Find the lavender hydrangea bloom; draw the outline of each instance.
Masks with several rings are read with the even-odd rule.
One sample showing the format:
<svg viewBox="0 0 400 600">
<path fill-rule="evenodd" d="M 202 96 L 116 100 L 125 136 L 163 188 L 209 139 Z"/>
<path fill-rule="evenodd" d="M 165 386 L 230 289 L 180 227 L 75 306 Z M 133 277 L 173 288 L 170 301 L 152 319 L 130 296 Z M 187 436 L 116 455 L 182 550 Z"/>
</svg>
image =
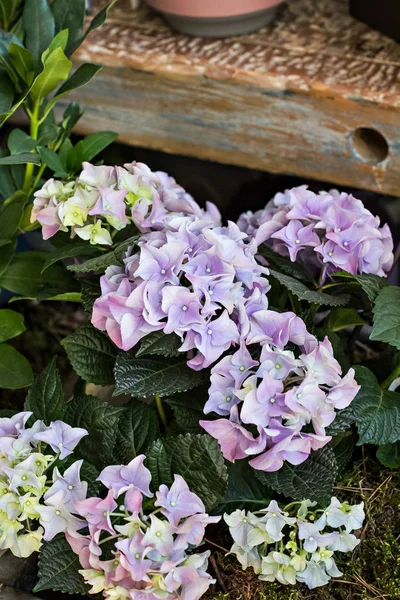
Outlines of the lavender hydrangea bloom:
<svg viewBox="0 0 400 600">
<path fill-rule="evenodd" d="M 47 430 L 36 434 L 35 439 L 45 442 L 56 452 L 60 452 L 60 458 L 63 459 L 71 454 L 81 439 L 89 433 L 86 430 L 81 428 L 74 428 L 67 424 L 61 421 L 53 421 Z"/>
<path fill-rule="evenodd" d="M 332 190 L 328 193 L 313 194 L 304 185 L 276 195 L 263 210 L 252 213 L 245 213 L 239 218 L 238 225 L 252 239 L 259 245 L 268 241 L 277 253 L 289 256 L 292 261 L 300 261 L 315 274 L 322 273 L 322 282 L 327 275 L 336 271 L 345 270 L 353 274 L 369 273 L 385 277 L 393 265 L 393 240 L 389 229 L 386 224 L 381 227 L 378 217 L 374 217 L 364 206 L 361 201 L 348 194 Z"/>
<path fill-rule="evenodd" d="M 312 451 L 321 448 L 332 439 L 326 433 L 326 427 L 332 423 L 336 415 L 335 410 L 349 405 L 360 389 L 354 379 L 354 370 L 350 370 L 342 380 L 340 364 L 335 360 L 331 344 L 327 338 L 320 342 L 308 332 L 303 321 L 292 312 L 278 313 L 264 309 L 250 314 L 248 334 L 244 341 L 251 347 L 257 345 L 252 355 L 243 353 L 242 349 L 234 355 L 236 364 L 243 363 L 238 370 L 229 354 L 213 367 L 208 401 L 205 406 L 204 413 L 215 412 L 223 418 L 212 421 L 200 421 L 201 426 L 218 441 L 226 459 L 233 462 L 240 459 L 250 458 L 249 464 L 255 469 L 268 472 L 279 470 L 286 461 L 294 465 L 304 462 Z M 297 345 L 296 358 L 294 351 L 286 349 L 289 343 L 293 349 Z M 255 427 L 259 436 L 253 436 Z"/>
</svg>

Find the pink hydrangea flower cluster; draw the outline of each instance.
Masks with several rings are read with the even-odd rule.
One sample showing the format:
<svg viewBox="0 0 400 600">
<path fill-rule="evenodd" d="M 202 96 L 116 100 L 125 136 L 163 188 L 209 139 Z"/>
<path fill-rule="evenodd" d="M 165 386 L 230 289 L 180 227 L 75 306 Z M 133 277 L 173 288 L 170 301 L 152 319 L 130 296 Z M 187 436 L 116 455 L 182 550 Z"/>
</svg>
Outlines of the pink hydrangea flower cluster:
<svg viewBox="0 0 400 600">
<path fill-rule="evenodd" d="M 71 498 L 77 501 L 86 497 L 87 484 L 80 481 L 79 474 L 82 461 L 74 462 L 62 475 L 54 463 L 63 460 L 71 454 L 82 437 L 88 434 L 85 429 L 74 428 L 61 421 L 52 422 L 48 428 L 41 420 L 37 421 L 30 427 L 25 426 L 32 412 L 22 412 L 10 418 L 0 418 L 0 550 L 10 549 L 13 554 L 19 557 L 26 557 L 39 549 L 43 540 L 50 540 L 58 533 L 71 529 L 75 530 L 82 525 L 82 521 L 71 514 Z M 48 483 L 48 478 L 52 478 L 53 484 Z M 73 491 L 69 492 L 69 485 Z"/>
<path fill-rule="evenodd" d="M 248 234 L 259 245 L 267 241 L 271 242 L 274 251 L 284 256 L 289 256 L 291 261 L 301 262 L 316 274 L 322 272 L 322 280 L 332 272 L 344 270 L 352 274 L 374 274 L 385 277 L 393 265 L 393 239 L 387 223 L 381 227 L 379 219 L 366 209 L 362 202 L 351 195 L 332 190 L 328 193 L 316 194 L 308 190 L 306 186 L 300 186 L 276 195 L 262 211 L 242 213 L 238 221 L 239 228 Z"/>
<path fill-rule="evenodd" d="M 341 367 L 334 357 L 331 344 L 327 338 L 321 342 L 308 332 L 303 321 L 292 312 L 280 313 L 269 310 L 260 310 L 253 313 L 249 320 L 249 331 L 245 341 L 235 353 L 225 356 L 211 369 L 211 385 L 209 389 L 209 398 L 204 409 L 205 413 L 215 413 L 222 418 L 199 421 L 203 428 L 218 441 L 226 459 L 233 462 L 239 459 L 250 458 L 249 464 L 255 469 L 265 471 L 278 471 L 286 461 L 294 465 L 304 462 L 312 450 L 317 450 L 328 443 L 332 437 L 326 435 L 325 428 L 332 423 L 336 416 L 335 409 L 343 409 L 349 405 L 357 394 L 359 387 L 354 379 L 354 370 L 350 369 L 345 376 L 341 378 Z"/>
<path fill-rule="evenodd" d="M 151 474 L 143 464 L 145 456 L 140 454 L 126 466 L 116 465 L 106 467 L 98 478 L 109 491 L 105 499 L 95 497 L 75 502 L 74 511 L 84 518 L 89 531 L 87 536 L 69 530 L 66 536 L 74 552 L 78 555 L 82 569 L 80 573 L 91 587 L 90 594 L 102 593 L 104 597 L 120 600 L 158 600 L 162 597 L 166 600 L 198 600 L 214 581 L 207 572 L 209 551 L 192 555 L 192 550 L 201 544 L 207 524 L 219 521 L 221 517 L 209 517 L 200 498 L 190 490 L 182 477 L 177 474 L 171 487 L 162 484 L 157 492 L 155 501 L 149 500 L 153 495 L 150 491 Z"/>
<path fill-rule="evenodd" d="M 132 223 L 142 232 L 164 228 L 166 223 L 184 215 L 204 220 L 210 223 L 219 223 L 220 214 L 214 205 L 208 203 L 207 210 L 203 210 L 193 199 L 173 178 L 162 172 L 152 172 L 146 164 L 134 162 L 120 167 L 94 166 L 89 163 L 83 163 L 83 170 L 75 181 L 67 182 L 51 179 L 46 182 L 42 188 L 34 194 L 35 198 L 31 215 L 31 223 L 38 221 L 42 226 L 43 239 L 48 239 L 60 231 L 71 231 L 71 238 L 76 235 L 92 244 L 112 245 L 112 234 Z"/>
<path fill-rule="evenodd" d="M 269 271 L 255 260 L 256 246 L 254 242 L 244 243 L 246 235 L 231 221 L 226 227 L 212 226 L 203 219 L 181 215 L 171 219 L 162 231 L 155 231 L 143 234 L 138 242 L 139 250 L 125 259 L 125 267 L 110 267 L 101 279 L 101 297 L 94 302 L 92 324 L 100 330 L 105 330 L 116 345 L 123 350 L 130 350 L 141 338 L 154 331 L 163 330 L 165 334 L 175 333 L 180 336 L 183 343 L 180 350 L 196 352 L 188 364 L 195 370 L 207 367 L 214 362 L 246 333 L 248 328 L 248 314 L 268 306 L 266 294 L 269 284 L 265 276 Z"/>
</svg>

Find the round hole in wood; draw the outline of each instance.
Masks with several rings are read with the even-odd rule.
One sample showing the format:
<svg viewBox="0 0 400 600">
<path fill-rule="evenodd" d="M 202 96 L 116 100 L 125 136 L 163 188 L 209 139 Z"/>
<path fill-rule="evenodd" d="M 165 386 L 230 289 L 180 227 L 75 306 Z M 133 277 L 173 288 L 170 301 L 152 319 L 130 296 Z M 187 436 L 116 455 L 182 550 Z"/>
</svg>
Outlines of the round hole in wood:
<svg viewBox="0 0 400 600">
<path fill-rule="evenodd" d="M 358 128 L 352 133 L 350 141 L 352 148 L 358 158 L 367 163 L 373 164 L 377 164 L 385 160 L 389 154 L 389 146 L 387 141 L 383 135 L 378 131 L 371 128 L 361 127 Z"/>
</svg>

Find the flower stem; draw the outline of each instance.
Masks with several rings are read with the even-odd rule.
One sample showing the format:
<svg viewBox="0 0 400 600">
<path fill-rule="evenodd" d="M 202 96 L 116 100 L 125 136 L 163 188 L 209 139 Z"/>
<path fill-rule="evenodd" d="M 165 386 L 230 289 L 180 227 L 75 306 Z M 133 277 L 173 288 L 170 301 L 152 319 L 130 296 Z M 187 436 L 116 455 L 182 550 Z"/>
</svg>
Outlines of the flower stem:
<svg viewBox="0 0 400 600">
<path fill-rule="evenodd" d="M 39 125 L 39 117 L 40 105 L 37 101 L 34 106 L 33 111 L 31 116 L 30 131 L 30 136 L 36 141 L 38 137 Z M 34 164 L 29 162 L 26 166 L 24 182 L 23 187 L 23 191 L 27 194 L 29 193 L 34 172 Z"/>
<path fill-rule="evenodd" d="M 389 376 L 388 378 L 383 381 L 380 385 L 381 389 L 385 390 L 389 388 L 392 382 L 396 380 L 400 375 L 400 363 L 393 371 Z"/>
<path fill-rule="evenodd" d="M 162 400 L 159 394 L 155 394 L 156 405 L 159 416 L 162 423 L 166 430 L 168 426 L 168 422 L 164 408 Z"/>
</svg>

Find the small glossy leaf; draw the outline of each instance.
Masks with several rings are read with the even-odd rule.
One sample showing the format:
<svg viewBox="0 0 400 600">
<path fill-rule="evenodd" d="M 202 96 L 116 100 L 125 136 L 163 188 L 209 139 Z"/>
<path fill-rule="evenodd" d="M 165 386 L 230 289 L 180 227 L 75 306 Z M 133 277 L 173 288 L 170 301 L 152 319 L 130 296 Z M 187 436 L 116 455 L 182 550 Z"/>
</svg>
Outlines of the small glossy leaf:
<svg viewBox="0 0 400 600">
<path fill-rule="evenodd" d="M 87 84 L 95 75 L 98 71 L 102 69 L 102 66 L 89 63 L 84 63 L 78 67 L 78 68 L 64 84 L 60 87 L 55 98 L 56 102 L 61 96 L 70 92 Z"/>
<path fill-rule="evenodd" d="M 56 366 L 56 359 L 54 358 L 36 378 L 33 383 L 31 388 L 28 393 L 25 404 L 25 410 L 32 411 L 34 418 L 42 420 L 48 425 L 53 421 L 63 419 L 65 408 L 64 401 L 64 397 L 61 378 Z"/>
<path fill-rule="evenodd" d="M 117 0 L 112 0 L 111 2 L 98 12 L 92 20 L 89 26 L 86 30 L 84 34 L 72 44 L 69 48 L 69 53 L 72 54 L 83 42 L 89 34 L 92 31 L 101 26 L 105 21 L 107 17 L 108 11 L 110 10 Z"/>
<path fill-rule="evenodd" d="M 22 19 L 25 33 L 25 46 L 33 55 L 37 69 L 40 65 L 41 56 L 45 49 L 50 45 L 55 33 L 55 25 L 53 15 L 47 0 L 25 0 Z"/>
<path fill-rule="evenodd" d="M 166 357 L 176 357 L 181 355 L 179 348 L 182 344 L 180 338 L 175 334 L 166 335 L 163 331 L 156 331 L 148 335 L 141 340 L 139 349 L 136 353 L 136 357 L 147 355 L 158 355 Z"/>
<path fill-rule="evenodd" d="M 29 152 L 29 153 L 25 152 L 23 153 L 17 154 L 0 158 L 0 165 L 16 165 L 23 164 L 32 163 L 39 166 L 41 163 L 40 158 L 38 154 Z"/>
<path fill-rule="evenodd" d="M 58 47 L 45 59 L 43 71 L 38 75 L 33 83 L 30 93 L 34 101 L 40 101 L 51 92 L 54 91 L 61 82 L 66 80 L 72 67 L 72 63 L 65 55 L 62 49 Z"/>
<path fill-rule="evenodd" d="M 133 236 L 120 244 L 115 249 L 109 252 L 101 254 L 100 256 L 90 259 L 79 265 L 69 265 L 68 270 L 79 273 L 98 272 L 104 272 L 108 266 L 123 264 L 122 260 L 124 257 L 127 250 L 130 246 L 134 246 L 139 237 L 140 236 Z"/>
<path fill-rule="evenodd" d="M 17 155 L 23 153 L 30 152 L 36 148 L 37 141 L 23 131 L 16 128 L 10 134 L 7 141 L 8 147 L 12 155 Z"/>
<path fill-rule="evenodd" d="M 10 44 L 9 51 L 9 58 L 11 63 L 20 77 L 23 79 L 26 84 L 31 85 L 35 74 L 35 68 L 34 59 L 32 53 L 28 50 L 20 45 L 13 42 Z"/>
<path fill-rule="evenodd" d="M 33 379 L 33 375 L 31 367 L 27 359 L 10 345 L 1 342 L 0 347 L 0 388 L 13 389 L 23 388 L 31 385 Z"/>
<path fill-rule="evenodd" d="M 91 161 L 95 157 L 103 150 L 117 139 L 118 135 L 117 133 L 104 131 L 105 132 L 94 133 L 87 136 L 76 145 L 75 150 L 80 153 L 80 163 L 84 161 Z"/>
<path fill-rule="evenodd" d="M 67 174 L 66 166 L 64 165 L 60 156 L 50 149 L 42 146 L 39 146 L 37 149 L 41 159 L 42 163 L 47 165 L 52 171 L 56 173 L 56 176 L 61 177 L 66 176 Z"/>
<path fill-rule="evenodd" d="M 349 327 L 361 326 L 365 324 L 365 322 L 356 310 L 351 308 L 341 308 L 334 308 L 329 315 L 326 322 L 326 327 L 330 330 L 334 332 L 340 331 Z"/>
<path fill-rule="evenodd" d="M 14 311 L 9 309 L 0 309 L 0 343 L 6 341 L 19 335 L 26 330 L 23 317 L 20 313 Z"/>
<path fill-rule="evenodd" d="M 43 266 L 42 273 L 47 269 L 53 264 L 60 261 L 71 258 L 93 254 L 98 250 L 90 246 L 86 243 L 74 243 L 73 244 L 71 240 L 70 243 L 63 247 L 49 254 L 49 255 Z"/>
<path fill-rule="evenodd" d="M 341 306 L 346 305 L 349 300 L 349 296 L 346 294 L 338 296 L 332 296 L 328 294 L 316 291 L 310 290 L 301 282 L 287 275 L 271 269 L 270 271 L 270 275 L 277 279 L 281 285 L 282 285 L 298 298 L 299 300 L 308 302 L 312 304 L 334 306 Z"/>
<path fill-rule="evenodd" d="M 56 48 L 60 48 L 64 52 L 68 41 L 69 33 L 67 28 L 63 30 L 58 32 L 47 49 L 43 52 L 42 57 L 42 63 L 45 64 L 46 60 L 52 53 Z"/>
</svg>

